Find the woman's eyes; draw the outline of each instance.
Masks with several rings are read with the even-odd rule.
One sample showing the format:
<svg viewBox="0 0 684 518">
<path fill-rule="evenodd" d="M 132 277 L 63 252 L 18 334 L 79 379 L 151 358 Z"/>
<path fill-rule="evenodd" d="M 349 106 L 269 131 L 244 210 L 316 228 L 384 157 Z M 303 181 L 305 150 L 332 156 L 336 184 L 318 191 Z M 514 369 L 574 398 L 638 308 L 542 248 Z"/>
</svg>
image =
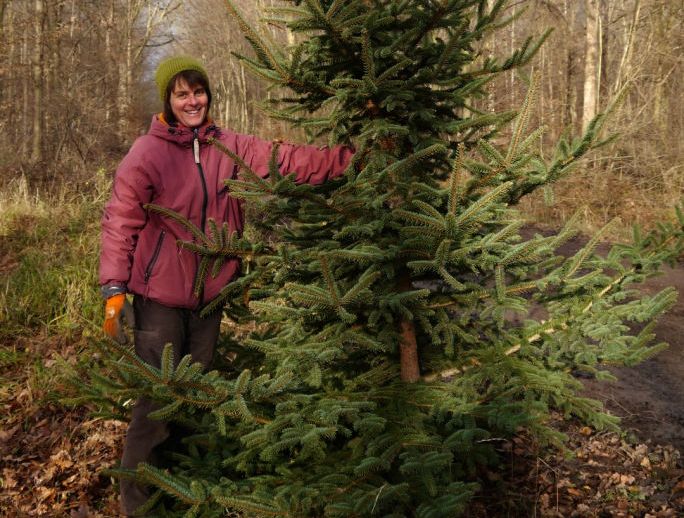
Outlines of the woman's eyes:
<svg viewBox="0 0 684 518">
<path fill-rule="evenodd" d="M 181 92 L 173 94 L 179 99 L 184 99 L 188 97 L 189 93 L 187 92 Z M 203 89 L 199 89 L 193 92 L 193 93 L 195 97 L 199 96 L 207 94 L 205 93 L 207 92 Z"/>
</svg>

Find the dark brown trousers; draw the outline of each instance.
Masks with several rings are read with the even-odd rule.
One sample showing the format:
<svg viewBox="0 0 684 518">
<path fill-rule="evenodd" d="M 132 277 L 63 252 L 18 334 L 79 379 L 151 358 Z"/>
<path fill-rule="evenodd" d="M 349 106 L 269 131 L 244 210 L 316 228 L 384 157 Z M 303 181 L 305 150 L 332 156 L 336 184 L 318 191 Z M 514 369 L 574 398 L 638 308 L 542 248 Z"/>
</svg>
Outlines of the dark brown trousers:
<svg viewBox="0 0 684 518">
<path fill-rule="evenodd" d="M 175 366 L 183 356 L 190 354 L 195 362 L 200 362 L 206 369 L 211 361 L 218 337 L 222 311 L 218 310 L 205 318 L 201 318 L 198 311 L 168 307 L 136 295 L 133 302 L 136 326 L 134 331 L 135 349 L 136 354 L 147 363 L 159 368 L 163 349 L 166 343 L 173 344 Z M 156 404 L 145 398 L 141 398 L 135 404 L 126 435 L 121 463 L 122 468 L 135 469 L 138 463 L 145 462 L 154 463 L 154 449 L 169 437 L 169 427 L 167 422 L 147 419 L 148 413 L 158 408 Z M 149 494 L 148 489 L 132 481 L 122 479 L 120 484 L 121 510 L 127 516 L 132 516 L 135 510 L 147 501 Z"/>
</svg>

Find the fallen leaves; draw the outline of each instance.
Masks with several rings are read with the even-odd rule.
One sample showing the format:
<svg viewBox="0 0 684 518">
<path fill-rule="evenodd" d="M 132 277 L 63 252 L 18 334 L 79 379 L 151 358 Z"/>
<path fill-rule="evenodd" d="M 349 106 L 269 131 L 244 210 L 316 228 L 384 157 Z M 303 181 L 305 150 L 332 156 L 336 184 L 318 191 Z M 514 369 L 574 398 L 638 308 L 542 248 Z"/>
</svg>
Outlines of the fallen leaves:
<svg viewBox="0 0 684 518">
<path fill-rule="evenodd" d="M 40 434 L 31 434 L 31 425 L 27 432 L 15 433 L 15 440 L 10 444 L 5 444 L 0 459 L 2 466 L 2 491 L 0 495 L 0 516 L 68 516 L 71 509 L 77 512 L 89 503 L 101 510 L 89 509 L 87 516 L 116 516 L 116 496 L 109 481 L 101 478 L 98 474 L 102 469 L 112 465 L 118 460 L 121 439 L 125 428 L 125 424 L 113 421 L 101 421 L 85 420 L 85 412 L 64 413 L 55 408 L 56 412 L 40 421 Z"/>
<path fill-rule="evenodd" d="M 647 443 L 631 444 L 616 433 L 598 433 L 590 428 L 567 422 L 558 417 L 555 425 L 568 436 L 568 452 L 545 453 L 524 439 L 514 443 L 510 448 L 512 480 L 529 501 L 537 501 L 536 517 L 568 518 L 613 517 L 618 518 L 666 518 L 684 515 L 684 466 L 679 451 L 670 446 L 654 445 Z M 521 451 L 524 444 L 529 444 L 526 452 Z M 515 476 L 521 477 L 516 484 Z"/>
<path fill-rule="evenodd" d="M 45 384 L 40 377 L 35 379 L 31 361 L 22 361 L 23 370 L 6 364 L 0 375 L 0 516 L 9 518 L 38 516 L 47 517 L 87 516 L 92 518 L 118 516 L 117 496 L 110 480 L 98 476 L 101 470 L 118 462 L 125 423 L 89 418 L 86 409 L 71 410 L 53 402 L 59 389 L 49 374 Z M 44 365 L 51 364 L 50 373 L 63 360 L 70 364 L 78 353 L 75 345 L 37 337 L 33 340 L 21 339 L 14 344 L 15 350 L 22 352 L 24 358 L 33 357 Z"/>
<path fill-rule="evenodd" d="M 484 487 L 482 502 L 475 501 L 469 514 L 473 518 L 512 516 L 537 516 L 541 518 L 672 518 L 684 515 L 684 465 L 679 451 L 669 446 L 629 442 L 617 434 L 601 432 L 589 427 L 566 421 L 557 415 L 553 425 L 568 436 L 567 452 L 549 452 L 535 446 L 534 441 L 522 434 L 503 444 L 502 453 L 508 456 L 508 465 L 487 475 L 492 491 Z M 4 377 L 10 382 L 0 385 L 0 517 L 43 517 L 93 518 L 118 516 L 116 485 L 97 474 L 118 461 L 126 423 L 89 418 L 85 409 L 69 410 L 50 402 L 33 387 L 19 378 Z M 41 350 L 42 366 L 57 368 L 61 361 L 54 361 L 55 349 L 48 351 Z M 512 488 L 502 499 L 494 492 L 505 486 Z M 505 507 L 501 500 L 514 501 L 515 508 Z"/>
<path fill-rule="evenodd" d="M 102 469 L 112 465 L 118 460 L 121 440 L 126 424 L 113 421 L 84 420 L 85 412 L 66 412 L 56 407 L 54 413 L 34 424 L 29 422 L 27 431 L 15 431 L 12 443 L 3 445 L 0 460 L 2 467 L 2 491 L 0 495 L 0 516 L 68 516 L 70 510 L 83 509 L 89 503 L 101 510 L 89 509 L 87 516 L 116 516 L 116 496 L 109 481 L 101 478 L 98 474 Z"/>
<path fill-rule="evenodd" d="M 0 429 L 0 443 L 7 443 L 11 440 L 15 433 L 19 430 L 21 425 L 18 424 L 13 427 L 6 430 Z"/>
</svg>

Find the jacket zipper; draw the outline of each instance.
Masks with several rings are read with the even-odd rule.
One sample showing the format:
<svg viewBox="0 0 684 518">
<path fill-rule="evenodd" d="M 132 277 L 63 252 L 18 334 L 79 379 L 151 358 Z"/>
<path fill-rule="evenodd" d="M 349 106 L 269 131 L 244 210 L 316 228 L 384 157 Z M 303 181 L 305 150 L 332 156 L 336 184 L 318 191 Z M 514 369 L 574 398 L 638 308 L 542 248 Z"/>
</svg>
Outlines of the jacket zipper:
<svg viewBox="0 0 684 518">
<path fill-rule="evenodd" d="M 162 230 L 157 241 L 152 257 L 149 262 L 145 270 L 144 278 L 144 282 L 148 283 L 152 273 L 153 268 L 156 263 L 158 259 L 165 236 L 166 232 Z"/>
<path fill-rule="evenodd" d="M 194 160 L 198 170 L 203 192 L 203 202 L 202 202 L 200 226 L 202 232 L 205 232 L 206 222 L 206 214 L 208 202 L 208 193 L 206 181 L 202 166 L 200 162 L 200 153 L 199 130 L 198 128 L 193 128 L 193 152 Z M 200 290 L 198 307 L 202 307 L 204 295 L 203 288 Z M 199 257 L 197 257 L 197 264 L 194 278 L 193 287 L 196 282 L 199 271 Z"/>
<path fill-rule="evenodd" d="M 206 213 L 208 202 L 208 193 L 205 176 L 200 161 L 200 154 L 199 131 L 196 127 L 193 131 L 194 136 L 193 143 L 193 148 L 194 160 L 198 170 L 203 191 L 203 200 L 201 212 L 201 229 L 204 233 L 206 224 Z"/>
</svg>

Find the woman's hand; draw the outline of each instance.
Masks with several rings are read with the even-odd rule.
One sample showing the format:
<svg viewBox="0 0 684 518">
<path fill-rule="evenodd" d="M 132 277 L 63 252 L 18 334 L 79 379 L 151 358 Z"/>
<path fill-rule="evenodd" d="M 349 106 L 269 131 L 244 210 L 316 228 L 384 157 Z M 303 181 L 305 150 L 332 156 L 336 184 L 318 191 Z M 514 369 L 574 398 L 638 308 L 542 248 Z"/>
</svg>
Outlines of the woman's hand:
<svg viewBox="0 0 684 518">
<path fill-rule="evenodd" d="M 124 319 L 129 327 L 134 327 L 135 319 L 133 310 L 124 293 L 120 293 L 107 298 L 105 308 L 105 317 L 103 327 L 104 332 L 110 337 L 122 344 L 127 343 L 127 336 L 123 329 Z"/>
</svg>

